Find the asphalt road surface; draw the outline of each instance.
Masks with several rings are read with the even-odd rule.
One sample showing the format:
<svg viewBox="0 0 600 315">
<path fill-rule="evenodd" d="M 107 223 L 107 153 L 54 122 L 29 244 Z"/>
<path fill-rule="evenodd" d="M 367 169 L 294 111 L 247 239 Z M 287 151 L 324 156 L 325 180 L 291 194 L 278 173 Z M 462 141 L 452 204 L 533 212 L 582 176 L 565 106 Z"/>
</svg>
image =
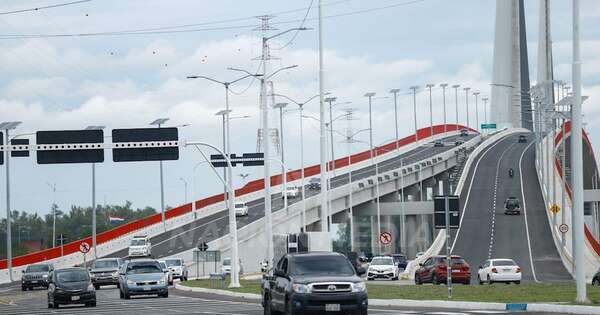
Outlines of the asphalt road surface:
<svg viewBox="0 0 600 315">
<path fill-rule="evenodd" d="M 511 258 L 523 269 L 523 282 L 567 281 L 572 279 L 564 267 L 555 247 L 550 229 L 534 164 L 535 148 L 533 142 L 517 143 L 518 135 L 512 135 L 499 140 L 490 148 L 479 155 L 475 160 L 461 195 L 466 205 L 464 209 L 461 227 L 456 238 L 453 253 L 462 256 L 471 266 L 473 283 L 477 282 L 477 269 L 484 261 L 491 258 Z M 504 201 L 509 197 L 517 197 L 521 202 L 521 215 L 504 215 Z M 508 174 L 509 167 L 514 169 L 514 177 L 510 178 Z M 529 140 L 533 138 L 531 134 L 525 134 Z"/>
<path fill-rule="evenodd" d="M 197 246 L 200 239 L 208 243 L 229 233 L 228 212 L 224 210 L 204 218 L 195 221 L 175 229 L 151 238 L 153 257 L 158 258 L 174 255 Z M 467 137 L 453 136 L 444 138 L 445 147 L 434 147 L 432 143 L 424 143 L 423 145 L 401 155 L 378 164 L 378 173 L 399 168 L 402 164 L 407 165 L 453 149 L 457 140 L 466 141 L 476 136 L 472 134 Z M 249 210 L 248 216 L 238 218 L 238 229 L 263 217 L 264 213 L 264 197 L 247 203 Z M 357 181 L 375 174 L 375 166 L 371 165 L 352 172 L 352 181 Z M 272 208 L 274 212 L 283 209 L 283 197 L 279 194 L 272 194 Z M 331 184 L 334 188 L 348 183 L 349 175 L 343 174 L 332 178 Z M 110 257 L 127 257 L 127 248 L 108 255 Z M 321 191 L 306 189 L 307 198 L 313 196 Z M 302 198 L 288 198 L 288 204 L 293 204 L 297 202 L 301 202 Z"/>
<path fill-rule="evenodd" d="M 115 286 L 110 286 L 97 291 L 97 306 L 93 308 L 80 306 L 62 306 L 56 310 L 47 308 L 46 290 L 40 289 L 33 291 L 22 292 L 17 290 L 0 292 L 0 301 L 10 301 L 10 305 L 0 302 L 0 314 L 7 315 L 69 314 L 104 315 L 113 315 L 118 314 L 123 315 L 136 314 L 153 315 L 176 314 L 246 315 L 258 315 L 263 314 L 263 310 L 258 301 L 252 300 L 244 300 L 233 298 L 224 298 L 216 299 L 208 297 L 204 294 L 189 293 L 171 289 L 169 298 L 143 297 L 135 297 L 130 300 L 119 299 L 118 291 Z M 369 314 L 384 315 L 421 314 L 436 315 L 509 314 L 502 311 L 447 309 L 425 308 L 402 308 L 370 307 Z"/>
</svg>

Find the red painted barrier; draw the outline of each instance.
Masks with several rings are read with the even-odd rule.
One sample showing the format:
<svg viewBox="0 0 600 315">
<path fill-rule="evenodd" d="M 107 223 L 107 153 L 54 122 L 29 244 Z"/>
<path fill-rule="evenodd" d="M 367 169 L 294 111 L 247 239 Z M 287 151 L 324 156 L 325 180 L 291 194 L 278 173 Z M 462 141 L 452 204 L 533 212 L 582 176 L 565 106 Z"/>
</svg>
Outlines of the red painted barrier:
<svg viewBox="0 0 600 315">
<path fill-rule="evenodd" d="M 600 255 L 600 243 L 594 236 L 586 225 L 584 223 L 584 230 L 586 238 L 593 249 L 597 255 Z M 562 130 L 564 128 L 565 136 L 569 136 L 571 129 L 571 122 L 567 121 L 561 128 L 561 132 L 558 133 L 555 138 L 555 147 L 559 146 L 562 140 Z M 595 162 L 595 155 L 591 143 L 587 134 L 583 129 L 582 134 L 584 142 L 594 157 Z M 563 177 L 563 171 L 559 159 L 555 158 L 555 166 L 557 169 L 562 179 Z M 568 183 L 565 182 L 565 189 L 570 200 L 572 200 L 572 191 Z"/>
<path fill-rule="evenodd" d="M 102 244 L 127 234 L 161 222 L 161 214 L 159 213 L 134 221 L 119 226 L 107 231 L 97 234 L 97 245 Z M 26 265 L 60 257 L 61 249 L 57 247 L 25 255 L 14 257 L 12 261 L 14 267 Z M 235 191 L 236 196 L 240 196 L 255 192 L 264 189 L 264 182 L 261 178 L 250 182 Z M 169 209 L 165 214 L 166 219 L 170 219 L 178 217 L 192 211 L 192 203 Z M 219 194 L 196 201 L 196 208 L 201 209 L 224 200 L 224 194 Z M 64 245 L 63 252 L 65 256 L 79 251 L 79 246 L 81 242 L 85 241 L 91 244 L 91 237 L 78 240 Z M 367 160 L 371 157 L 371 152 L 368 150 L 350 156 L 350 164 L 354 164 Z M 374 149 L 372 154 L 375 156 L 381 155 L 396 149 L 396 143 L 395 141 Z M 313 176 L 320 173 L 320 165 L 305 167 L 305 177 Z M 430 127 L 418 129 L 417 134 L 419 140 L 432 137 Z M 398 146 L 401 147 L 415 142 L 415 135 L 411 135 L 398 140 Z M 287 180 L 290 181 L 301 178 L 301 169 L 286 172 Z M 336 169 L 348 166 L 348 157 L 343 157 L 333 161 L 333 163 Z M 447 124 L 447 131 L 456 131 L 460 129 L 468 129 L 474 133 L 476 130 L 460 125 L 452 124 Z M 271 186 L 281 185 L 282 177 L 281 174 L 270 177 Z M 433 135 L 444 134 L 444 125 L 437 125 L 433 127 Z M 7 260 L 0 260 L 0 269 L 7 269 Z M 327 167 L 331 168 L 333 164 L 329 162 Z"/>
</svg>

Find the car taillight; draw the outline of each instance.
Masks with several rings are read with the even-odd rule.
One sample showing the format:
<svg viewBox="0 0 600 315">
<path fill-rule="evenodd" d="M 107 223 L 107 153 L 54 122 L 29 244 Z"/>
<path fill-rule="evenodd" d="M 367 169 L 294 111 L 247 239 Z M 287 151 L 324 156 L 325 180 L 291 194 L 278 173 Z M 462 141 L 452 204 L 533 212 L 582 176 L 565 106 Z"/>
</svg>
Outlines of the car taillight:
<svg viewBox="0 0 600 315">
<path fill-rule="evenodd" d="M 440 270 L 446 270 L 447 268 L 448 267 L 444 264 L 441 264 L 437 265 L 437 268 Z"/>
<path fill-rule="evenodd" d="M 517 268 L 516 272 L 519 273 L 522 271 L 520 267 L 517 267 Z"/>
<path fill-rule="evenodd" d="M 495 268 L 493 268 L 491 269 L 492 273 L 498 273 L 497 269 Z"/>
</svg>

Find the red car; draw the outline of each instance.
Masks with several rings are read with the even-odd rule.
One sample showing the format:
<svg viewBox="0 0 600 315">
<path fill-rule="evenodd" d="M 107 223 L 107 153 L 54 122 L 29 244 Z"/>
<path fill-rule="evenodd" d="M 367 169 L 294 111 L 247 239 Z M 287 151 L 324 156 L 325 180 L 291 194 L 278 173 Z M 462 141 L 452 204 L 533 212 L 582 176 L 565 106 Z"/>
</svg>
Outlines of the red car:
<svg viewBox="0 0 600 315">
<path fill-rule="evenodd" d="M 446 256 L 432 256 L 425 261 L 424 263 L 420 264 L 420 268 L 415 273 L 415 284 L 419 285 L 425 283 L 440 284 L 447 283 L 447 273 Z M 451 256 L 452 268 L 452 283 L 462 283 L 466 285 L 469 285 L 471 281 L 471 272 L 469 264 L 464 259 L 456 255 Z"/>
</svg>

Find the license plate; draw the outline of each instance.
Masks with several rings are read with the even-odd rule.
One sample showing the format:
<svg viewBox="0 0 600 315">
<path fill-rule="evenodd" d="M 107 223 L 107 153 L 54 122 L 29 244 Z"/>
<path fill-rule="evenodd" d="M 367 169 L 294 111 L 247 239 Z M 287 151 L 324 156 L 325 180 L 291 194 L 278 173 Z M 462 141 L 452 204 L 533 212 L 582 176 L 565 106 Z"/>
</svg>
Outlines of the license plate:
<svg viewBox="0 0 600 315">
<path fill-rule="evenodd" d="M 34 284 L 39 282 L 36 280 L 31 282 L 34 283 Z"/>
<path fill-rule="evenodd" d="M 153 288 L 149 287 L 143 287 L 143 290 L 145 291 L 149 291 Z"/>
<path fill-rule="evenodd" d="M 329 312 L 330 311 L 335 312 L 339 312 L 340 310 L 340 304 L 326 304 L 325 307 L 325 311 Z"/>
<path fill-rule="evenodd" d="M 78 301 L 80 298 L 80 296 L 72 296 L 71 299 L 71 301 Z"/>
<path fill-rule="evenodd" d="M 462 271 L 458 269 L 457 269 L 453 269 L 452 272 L 454 273 L 458 273 Z"/>
<path fill-rule="evenodd" d="M 513 269 L 507 268 L 509 269 L 503 269 L 504 272 L 509 272 Z"/>
</svg>

